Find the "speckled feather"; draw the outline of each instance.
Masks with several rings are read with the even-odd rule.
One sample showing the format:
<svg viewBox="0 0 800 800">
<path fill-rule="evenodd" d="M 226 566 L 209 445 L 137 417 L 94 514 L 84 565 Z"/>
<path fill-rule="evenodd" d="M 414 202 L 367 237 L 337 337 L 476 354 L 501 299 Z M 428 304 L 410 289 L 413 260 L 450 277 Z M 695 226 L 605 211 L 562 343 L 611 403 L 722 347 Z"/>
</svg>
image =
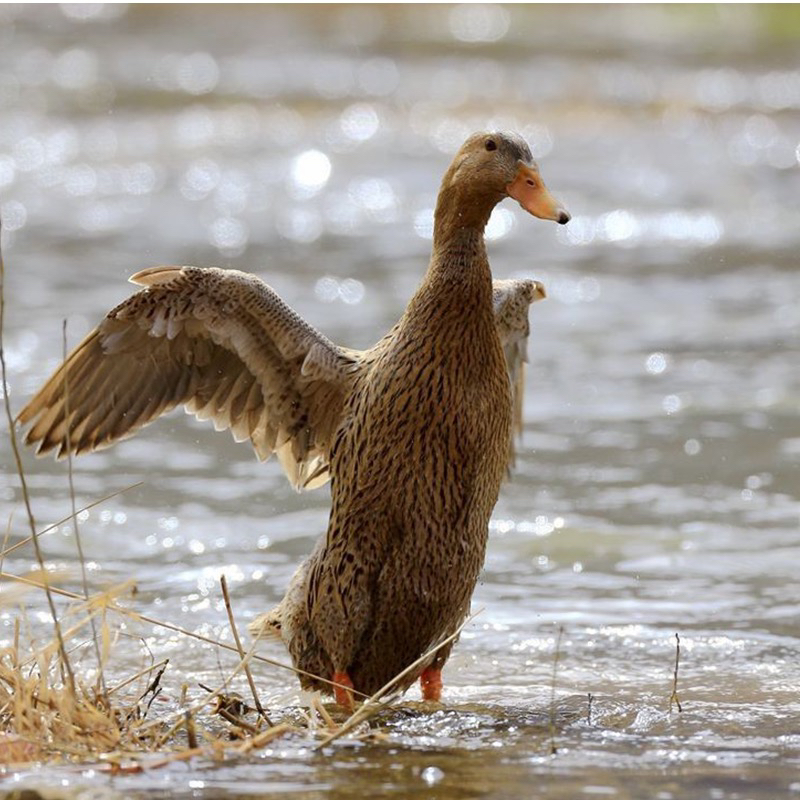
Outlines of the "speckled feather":
<svg viewBox="0 0 800 800">
<path fill-rule="evenodd" d="M 310 558 L 298 568 L 280 604 L 270 611 L 255 618 L 249 627 L 251 634 L 282 638 L 310 673 L 330 675 L 332 665 L 309 624 L 309 601 L 308 574 L 310 566 L 319 564 L 327 547 L 327 538 L 322 538 Z M 506 364 L 514 399 L 519 398 L 519 404 L 513 403 L 520 414 L 522 393 L 521 376 L 526 344 L 529 335 L 528 312 L 530 304 L 546 296 L 541 283 L 533 280 L 494 280 L 493 285 L 494 323 L 506 356 Z M 405 479 L 412 494 L 419 491 L 418 483 L 431 490 L 437 481 L 448 486 L 447 474 L 436 476 L 412 476 Z M 365 664 L 385 663 L 385 654 L 378 656 L 383 645 L 376 636 L 376 654 L 372 659 L 367 652 L 363 660 Z M 412 612 L 415 621 L 419 594 L 431 594 L 430 587 L 410 585 L 414 594 Z M 400 607 L 402 595 L 391 583 L 387 588 L 390 594 L 389 610 Z M 421 453 L 412 450 L 412 454 L 405 458 L 412 473 L 421 459 Z M 403 370 L 399 379 L 407 388 L 415 385 L 409 370 Z M 377 684 L 386 673 L 383 669 L 382 674 L 368 684 L 366 675 L 359 675 L 364 686 Z M 406 563 L 409 557 L 401 546 L 396 546 L 398 559 Z M 384 431 L 380 442 L 390 447 L 397 446 Z M 303 678 L 306 686 L 324 689 L 324 685 Z M 456 613 L 453 627 L 457 627 L 464 615 Z M 433 498 L 429 503 L 438 509 L 442 499 Z M 396 660 L 398 664 L 410 655 L 400 652 Z M 472 555 L 479 567 L 483 556 Z M 426 537 L 423 542 L 423 550 L 428 546 Z M 391 631 L 386 631 L 383 636 L 392 636 Z M 386 616 L 392 618 L 395 612 L 391 611 Z M 446 653 L 439 653 L 442 662 Z M 391 566 L 387 572 L 397 572 Z M 463 602 L 468 605 L 469 596 Z"/>
<path fill-rule="evenodd" d="M 443 180 L 435 222 L 434 251 L 427 274 L 398 324 L 370 350 L 359 352 L 338 347 L 305 322 L 259 279 L 237 271 L 188 267 L 157 267 L 137 273 L 131 280 L 146 287 L 115 308 L 79 345 L 17 418 L 30 426 L 25 442 L 60 455 L 96 450 L 128 435 L 178 405 L 251 443 L 262 460 L 275 451 L 294 486 L 312 487 L 331 479 L 332 505 L 328 530 L 293 580 L 278 616 L 282 635 L 297 667 L 324 676 L 346 670 L 359 692 L 371 693 L 450 633 L 463 621 L 484 558 L 489 518 L 508 464 L 513 414 L 512 385 L 518 399 L 529 304 L 542 295 L 534 281 L 492 283 L 482 230 L 520 160 L 530 163 L 528 148 L 517 137 L 497 135 L 501 157 L 490 161 L 479 134 L 463 146 Z M 444 664 L 450 645 L 435 655 L 435 667 Z M 302 676 L 304 686 L 329 687 Z"/>
</svg>

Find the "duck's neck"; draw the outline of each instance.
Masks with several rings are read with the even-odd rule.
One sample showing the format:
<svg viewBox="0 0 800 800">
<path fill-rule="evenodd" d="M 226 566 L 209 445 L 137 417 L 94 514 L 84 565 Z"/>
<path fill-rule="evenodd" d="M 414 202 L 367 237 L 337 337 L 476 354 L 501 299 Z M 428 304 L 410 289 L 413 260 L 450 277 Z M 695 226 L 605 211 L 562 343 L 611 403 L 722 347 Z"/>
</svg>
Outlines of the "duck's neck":
<svg viewBox="0 0 800 800">
<path fill-rule="evenodd" d="M 458 283 L 463 288 L 473 286 L 491 301 L 491 275 L 484 240 L 484 230 L 496 200 L 482 196 L 478 197 L 465 195 L 459 186 L 452 185 L 441 188 L 434 217 L 433 252 L 426 280 L 438 282 L 443 279 L 445 283 Z"/>
<path fill-rule="evenodd" d="M 477 280 L 491 280 L 487 253 L 482 229 L 460 228 L 455 231 L 450 231 L 446 239 L 434 238 L 432 255 L 427 277 L 440 276 L 459 283 L 471 283 Z"/>
<path fill-rule="evenodd" d="M 446 236 L 435 236 L 431 261 L 423 280 L 408 305 L 402 321 L 402 328 L 416 336 L 420 327 L 442 339 L 447 347 L 460 348 L 464 346 L 464 337 L 477 332 L 479 337 L 494 329 L 492 293 L 492 278 L 485 248 L 482 228 L 462 227 L 448 230 Z"/>
</svg>

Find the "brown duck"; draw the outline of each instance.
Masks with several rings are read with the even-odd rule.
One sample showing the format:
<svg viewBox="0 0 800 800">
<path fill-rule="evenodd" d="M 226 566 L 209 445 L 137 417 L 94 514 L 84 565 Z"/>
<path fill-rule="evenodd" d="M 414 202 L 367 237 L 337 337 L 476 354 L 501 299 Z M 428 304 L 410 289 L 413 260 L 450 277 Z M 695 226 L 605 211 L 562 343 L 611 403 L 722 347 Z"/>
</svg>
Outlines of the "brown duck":
<svg viewBox="0 0 800 800">
<path fill-rule="evenodd" d="M 277 613 L 282 635 L 297 668 L 335 681 L 337 702 L 352 706 L 351 689 L 370 695 L 456 629 L 465 617 L 484 557 L 489 519 L 510 459 L 514 408 L 520 406 L 522 350 L 527 333 L 527 305 L 543 293 L 536 282 L 492 282 L 482 233 L 494 206 L 509 195 L 535 216 L 565 224 L 570 216 L 546 190 L 526 142 L 511 133 L 484 133 L 471 136 L 458 152 L 443 179 L 435 212 L 433 251 L 428 271 L 399 322 L 371 349 L 361 352 L 339 347 L 312 328 L 259 279 L 238 271 L 189 267 L 156 267 L 139 272 L 130 280 L 146 287 L 115 308 L 80 344 L 18 416 L 38 453 L 90 452 L 125 437 L 177 405 L 251 443 L 262 460 L 275 452 L 295 488 L 310 488 L 331 480 L 332 507 L 327 531 L 295 577 Z M 442 669 L 452 644 L 438 649 L 428 664 L 393 689 L 404 689 L 420 676 L 424 698 L 439 700 Z M 302 675 L 301 684 L 330 692 L 330 685 Z"/>
</svg>

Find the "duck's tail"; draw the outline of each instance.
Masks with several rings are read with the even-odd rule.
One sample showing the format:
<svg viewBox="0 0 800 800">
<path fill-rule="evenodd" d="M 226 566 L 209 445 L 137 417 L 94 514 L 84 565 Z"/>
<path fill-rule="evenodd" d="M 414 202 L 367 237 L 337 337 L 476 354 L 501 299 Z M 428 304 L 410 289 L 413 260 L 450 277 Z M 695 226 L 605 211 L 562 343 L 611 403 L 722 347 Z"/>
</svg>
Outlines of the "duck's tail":
<svg viewBox="0 0 800 800">
<path fill-rule="evenodd" d="M 268 639 L 272 640 L 276 639 L 282 641 L 282 610 L 280 604 L 269 611 L 256 616 L 247 626 L 250 634 L 253 638 Z"/>
</svg>

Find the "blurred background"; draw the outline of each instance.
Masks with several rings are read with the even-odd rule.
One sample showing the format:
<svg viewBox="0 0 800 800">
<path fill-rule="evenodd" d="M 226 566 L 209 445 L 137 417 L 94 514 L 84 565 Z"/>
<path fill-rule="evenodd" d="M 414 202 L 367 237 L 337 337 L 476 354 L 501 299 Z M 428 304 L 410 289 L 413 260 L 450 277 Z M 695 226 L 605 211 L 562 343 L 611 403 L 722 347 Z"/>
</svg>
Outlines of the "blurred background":
<svg viewBox="0 0 800 800">
<path fill-rule="evenodd" d="M 574 216 L 564 228 L 530 218 L 508 200 L 497 208 L 486 231 L 494 274 L 542 279 L 550 297 L 533 308 L 525 429 L 517 471 L 496 507 L 485 574 L 474 601 L 486 610 L 462 639 L 445 674 L 448 702 L 500 708 L 501 728 L 486 727 L 480 712 L 428 721 L 423 732 L 398 726 L 412 748 L 428 737 L 451 761 L 402 762 L 421 787 L 498 786 L 497 765 L 515 763 L 509 793 L 542 765 L 519 714 L 547 703 L 556 629 L 564 625 L 558 692 L 566 697 L 596 694 L 595 727 L 568 729 L 571 745 L 556 767 L 582 781 L 594 769 L 658 770 L 676 764 L 719 798 L 744 774 L 755 797 L 786 790 L 798 763 L 800 443 L 798 407 L 800 116 L 800 8 L 795 5 L 672 5 L 200 6 L 74 4 L 0 6 L 0 207 L 6 271 L 6 353 L 15 412 L 61 360 L 63 318 L 72 345 L 132 289 L 124 281 L 142 267 L 166 263 L 228 266 L 256 272 L 314 325 L 342 345 L 368 347 L 397 320 L 424 271 L 430 250 L 432 212 L 440 177 L 462 140 L 476 129 L 511 129 L 526 137 L 548 184 Z M 294 568 L 327 524 L 328 491 L 295 496 L 275 464 L 259 465 L 247 448 L 177 413 L 111 450 L 75 462 L 79 506 L 141 479 L 146 483 L 81 516 L 92 584 L 100 588 L 134 575 L 140 588 L 136 608 L 213 636 L 228 636 L 216 582 L 226 573 L 244 621 L 277 600 Z M 217 653 L 143 625 L 136 632 L 159 657 L 176 652 L 173 681 L 219 674 Z M 69 514 L 65 467 L 25 456 L 41 526 Z M 19 491 L 5 434 L 0 443 L 0 498 L 14 538 L 24 535 Z M 60 585 L 75 586 L 77 571 L 70 523 L 43 541 Z M 678 725 L 666 714 L 676 630 L 684 639 L 684 703 L 694 711 Z M 270 702 L 293 703 L 294 680 L 267 670 L 258 677 Z M 121 673 L 139 661 L 141 641 L 122 637 L 116 649 Z M 294 779 L 339 781 L 296 755 Z M 33 555 L 16 552 L 4 569 L 27 572 Z M 12 635 L 15 610 L 0 609 L 0 637 Z M 463 746 L 477 754 L 466 773 L 458 759 Z M 31 594 L 28 607 L 37 614 L 43 599 Z"/>
</svg>

